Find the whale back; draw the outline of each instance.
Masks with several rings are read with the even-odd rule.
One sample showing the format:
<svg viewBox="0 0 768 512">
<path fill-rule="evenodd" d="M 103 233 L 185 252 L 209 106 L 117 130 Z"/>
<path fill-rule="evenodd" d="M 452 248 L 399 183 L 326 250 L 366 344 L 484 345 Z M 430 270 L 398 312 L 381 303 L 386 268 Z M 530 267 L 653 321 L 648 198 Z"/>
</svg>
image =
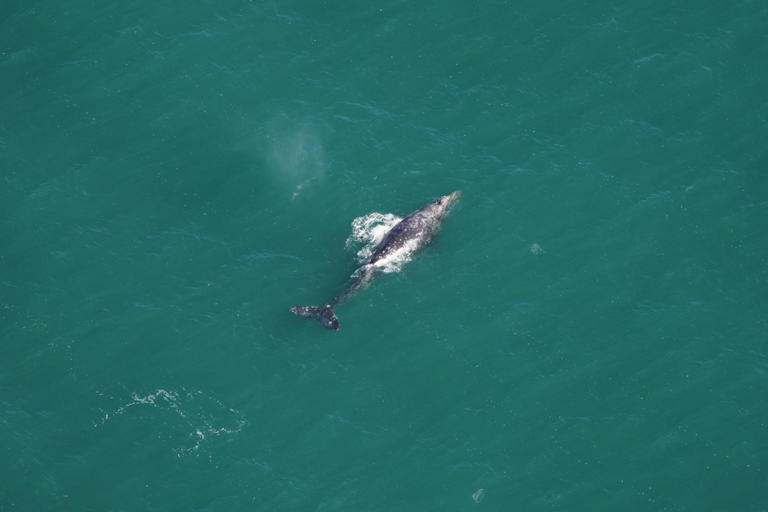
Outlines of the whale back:
<svg viewBox="0 0 768 512">
<path fill-rule="evenodd" d="M 389 231 L 375 249 L 368 263 L 373 264 L 399 250 L 407 244 L 413 244 L 412 249 L 416 250 L 426 243 L 439 225 L 441 217 L 435 213 L 434 202 L 410 214 L 404 218 Z"/>
</svg>

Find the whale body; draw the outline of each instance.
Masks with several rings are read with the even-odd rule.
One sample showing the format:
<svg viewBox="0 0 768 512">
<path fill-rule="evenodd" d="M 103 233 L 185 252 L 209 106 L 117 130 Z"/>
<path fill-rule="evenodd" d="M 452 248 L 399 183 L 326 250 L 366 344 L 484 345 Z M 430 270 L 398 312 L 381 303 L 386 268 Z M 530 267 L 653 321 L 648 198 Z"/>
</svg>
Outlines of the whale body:
<svg viewBox="0 0 768 512">
<path fill-rule="evenodd" d="M 352 280 L 344 290 L 324 306 L 294 306 L 289 310 L 300 317 L 318 320 L 327 329 L 337 331 L 339 327 L 339 321 L 333 310 L 336 305 L 345 300 L 370 281 L 376 274 L 378 269 L 389 259 L 412 254 L 428 244 L 439 228 L 452 207 L 458 201 L 460 194 L 459 190 L 448 195 L 442 196 L 408 215 L 390 229 L 374 250 L 369 260 L 352 274 Z"/>
</svg>

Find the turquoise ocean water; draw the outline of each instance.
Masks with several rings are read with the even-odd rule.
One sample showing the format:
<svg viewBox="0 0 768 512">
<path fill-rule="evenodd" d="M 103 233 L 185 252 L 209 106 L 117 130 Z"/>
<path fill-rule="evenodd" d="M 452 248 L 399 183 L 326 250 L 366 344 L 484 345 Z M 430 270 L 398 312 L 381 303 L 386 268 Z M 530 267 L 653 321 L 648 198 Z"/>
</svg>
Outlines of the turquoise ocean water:
<svg viewBox="0 0 768 512">
<path fill-rule="evenodd" d="M 768 511 L 768 5 L 763 1 L 705 2 L 266 2 L 238 0 L 172 2 L 6 1 L 0 5 L 0 511 L 182 511 L 285 510 L 308 511 L 500 511 L 573 510 Z M 403 215 L 454 189 L 464 193 L 437 239 L 398 273 L 387 274 L 337 309 L 342 329 L 336 334 L 287 312 L 292 305 L 324 303 L 340 291 L 356 266 L 354 250 L 345 246 L 353 219 L 375 212 Z"/>
</svg>

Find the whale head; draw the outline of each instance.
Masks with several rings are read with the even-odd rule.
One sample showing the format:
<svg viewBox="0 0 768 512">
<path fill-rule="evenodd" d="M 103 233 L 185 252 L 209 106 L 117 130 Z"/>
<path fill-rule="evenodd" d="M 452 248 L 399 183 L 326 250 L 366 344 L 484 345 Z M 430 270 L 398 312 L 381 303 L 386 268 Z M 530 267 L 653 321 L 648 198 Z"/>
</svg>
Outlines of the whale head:
<svg viewBox="0 0 768 512">
<path fill-rule="evenodd" d="M 453 207 L 459 201 L 461 193 L 460 191 L 455 191 L 448 195 L 442 196 L 431 203 L 430 207 L 431 206 L 437 216 L 442 218 L 448 214 Z"/>
<path fill-rule="evenodd" d="M 425 206 L 417 212 L 421 218 L 428 219 L 426 224 L 433 233 L 439 228 L 443 220 L 450 212 L 453 206 L 458 202 L 460 195 L 460 191 L 456 191 L 448 195 L 441 196 Z"/>
</svg>

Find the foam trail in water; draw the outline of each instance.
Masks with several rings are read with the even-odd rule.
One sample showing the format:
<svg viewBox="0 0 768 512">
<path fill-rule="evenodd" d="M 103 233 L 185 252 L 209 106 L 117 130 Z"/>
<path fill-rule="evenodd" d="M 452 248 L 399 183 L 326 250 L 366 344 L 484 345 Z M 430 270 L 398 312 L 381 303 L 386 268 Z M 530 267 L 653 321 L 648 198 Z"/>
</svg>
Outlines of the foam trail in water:
<svg viewBox="0 0 768 512">
<path fill-rule="evenodd" d="M 239 433 L 247 422 L 239 411 L 228 407 L 216 399 L 207 395 L 201 391 L 188 391 L 183 388 L 181 392 L 162 389 L 143 395 L 135 392 L 131 394 L 131 400 L 108 410 L 102 410 L 103 416 L 99 422 L 93 424 L 95 429 L 120 416 L 133 416 L 134 421 L 138 418 L 158 421 L 158 438 L 162 435 L 171 439 L 186 437 L 187 441 L 184 445 L 174 450 L 179 457 L 191 454 L 198 455 L 202 444 L 207 438 L 233 435 Z M 143 408 L 150 408 L 156 410 L 152 413 L 145 411 L 135 412 Z M 162 413 L 172 411 L 171 415 Z"/>
</svg>

